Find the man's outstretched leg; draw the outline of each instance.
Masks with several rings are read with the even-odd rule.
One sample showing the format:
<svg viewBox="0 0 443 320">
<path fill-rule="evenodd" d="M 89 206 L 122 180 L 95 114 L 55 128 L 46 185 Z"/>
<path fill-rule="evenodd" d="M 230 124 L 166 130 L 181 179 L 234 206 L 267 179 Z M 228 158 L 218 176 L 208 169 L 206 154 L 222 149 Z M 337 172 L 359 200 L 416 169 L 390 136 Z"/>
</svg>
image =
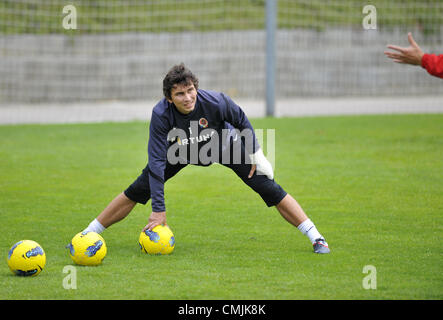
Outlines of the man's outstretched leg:
<svg viewBox="0 0 443 320">
<path fill-rule="evenodd" d="M 127 189 L 112 200 L 108 205 L 89 225 L 84 231 L 92 231 L 100 233 L 113 224 L 125 218 L 130 213 L 137 203 L 145 205 L 149 201 L 150 197 L 149 174 L 149 167 L 147 164 L 142 172 L 132 184 Z M 187 165 L 185 164 L 170 165 L 167 163 L 164 174 L 165 182 L 179 172 L 179 171 Z"/>
<path fill-rule="evenodd" d="M 110 202 L 106 208 L 100 213 L 96 219 L 95 218 L 83 232 L 91 232 L 91 231 L 99 233 L 103 232 L 107 228 L 113 224 L 125 218 L 132 210 L 135 206 L 136 202 L 130 199 L 122 192 Z"/>
<path fill-rule="evenodd" d="M 277 209 L 283 217 L 290 223 L 296 227 L 305 235 L 309 238 L 314 247 L 314 253 L 329 253 L 330 251 L 326 242 L 323 236 L 319 233 L 317 229 L 311 220 L 307 216 L 301 207 L 295 199 L 291 195 L 287 194 L 276 206 Z"/>
<path fill-rule="evenodd" d="M 290 195 L 279 185 L 272 179 L 265 175 L 255 172 L 255 167 L 244 163 L 236 164 L 231 158 L 231 162 L 227 163 L 220 162 L 225 166 L 228 167 L 234 171 L 245 183 L 261 196 L 268 207 L 275 206 L 282 216 L 290 223 L 296 227 L 305 235 L 309 238 L 314 247 L 314 253 L 329 253 L 330 251 L 324 238 L 317 230 L 315 226 L 305 213 L 301 207 L 294 198 Z M 243 143 L 235 146 L 242 148 L 240 152 L 244 152 Z"/>
</svg>

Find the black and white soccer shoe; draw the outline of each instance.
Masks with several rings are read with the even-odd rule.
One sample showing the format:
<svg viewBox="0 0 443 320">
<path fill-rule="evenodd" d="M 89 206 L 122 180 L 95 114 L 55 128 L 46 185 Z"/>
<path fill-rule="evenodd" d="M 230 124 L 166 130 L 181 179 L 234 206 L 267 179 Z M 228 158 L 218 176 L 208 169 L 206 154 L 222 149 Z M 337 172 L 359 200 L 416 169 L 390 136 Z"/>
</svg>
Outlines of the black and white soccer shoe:
<svg viewBox="0 0 443 320">
<path fill-rule="evenodd" d="M 325 254 L 330 253 L 330 250 L 326 241 L 322 238 L 317 238 L 319 239 L 316 239 L 313 245 L 314 253 Z"/>
</svg>

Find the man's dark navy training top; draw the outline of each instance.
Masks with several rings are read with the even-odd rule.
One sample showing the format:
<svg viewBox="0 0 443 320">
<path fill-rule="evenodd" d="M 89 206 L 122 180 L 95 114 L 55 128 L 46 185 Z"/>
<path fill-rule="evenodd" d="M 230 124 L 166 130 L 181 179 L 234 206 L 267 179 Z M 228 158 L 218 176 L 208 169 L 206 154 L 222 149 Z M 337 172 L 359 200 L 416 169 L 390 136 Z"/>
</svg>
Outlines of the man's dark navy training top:
<svg viewBox="0 0 443 320">
<path fill-rule="evenodd" d="M 201 165 L 210 165 L 200 160 L 192 157 L 199 154 L 191 150 L 201 150 L 207 144 L 214 141 L 213 136 L 218 137 L 217 142 L 221 148 L 232 140 L 236 133 L 235 129 L 248 131 L 252 133 L 253 144 L 247 151 L 250 155 L 260 148 L 256 139 L 254 131 L 247 117 L 240 107 L 232 101 L 230 97 L 222 93 L 198 89 L 195 109 L 189 114 L 184 115 L 177 110 L 174 104 L 169 102 L 164 98 L 154 107 L 151 118 L 148 148 L 149 183 L 151 192 L 152 212 L 158 212 L 165 211 L 164 196 L 164 174 L 168 157 L 168 149 L 173 146 L 178 150 L 181 146 L 187 148 L 186 157 L 180 159 L 186 163 Z M 178 130 L 180 134 L 175 134 Z"/>
</svg>

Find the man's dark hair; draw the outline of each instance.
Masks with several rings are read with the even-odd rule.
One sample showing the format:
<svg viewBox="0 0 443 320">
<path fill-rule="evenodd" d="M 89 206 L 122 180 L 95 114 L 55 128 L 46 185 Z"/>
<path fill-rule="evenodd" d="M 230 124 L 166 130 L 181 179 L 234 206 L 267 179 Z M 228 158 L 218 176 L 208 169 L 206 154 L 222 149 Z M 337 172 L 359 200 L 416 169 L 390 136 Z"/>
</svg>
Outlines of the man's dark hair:
<svg viewBox="0 0 443 320">
<path fill-rule="evenodd" d="M 189 85 L 192 83 L 197 90 L 198 88 L 198 79 L 182 62 L 181 64 L 173 66 L 168 72 L 163 81 L 163 91 L 164 95 L 167 99 L 171 99 L 171 91 L 174 86 L 178 84 L 183 85 Z"/>
</svg>

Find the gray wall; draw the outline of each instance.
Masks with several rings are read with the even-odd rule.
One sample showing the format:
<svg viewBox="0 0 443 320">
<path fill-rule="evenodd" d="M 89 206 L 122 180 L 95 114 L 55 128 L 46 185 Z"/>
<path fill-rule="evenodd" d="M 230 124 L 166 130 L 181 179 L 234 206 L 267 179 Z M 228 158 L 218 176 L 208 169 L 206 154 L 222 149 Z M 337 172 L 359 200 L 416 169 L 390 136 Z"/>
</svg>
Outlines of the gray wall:
<svg viewBox="0 0 443 320">
<path fill-rule="evenodd" d="M 129 100 L 158 99 L 162 96 L 161 83 L 163 76 L 173 64 L 185 62 L 199 77 L 202 88 L 224 91 L 234 97 L 264 99 L 265 73 L 265 30 L 253 31 L 234 31 L 195 33 L 174 33 L 152 34 L 129 33 L 112 35 L 80 35 L 73 37 L 61 35 L 0 35 L 0 103 L 71 102 L 86 101 Z M 429 95 L 443 95 L 443 82 L 417 67 L 399 65 L 391 62 L 382 54 L 388 42 L 407 46 L 406 34 L 398 31 L 382 32 L 375 30 L 332 29 L 320 32 L 307 30 L 277 30 L 277 77 L 276 92 L 277 98 L 352 96 Z M 415 30 L 414 36 L 424 50 L 439 49 L 426 46 L 426 43 L 443 43 L 443 33 L 432 39 L 426 39 Z"/>
</svg>

